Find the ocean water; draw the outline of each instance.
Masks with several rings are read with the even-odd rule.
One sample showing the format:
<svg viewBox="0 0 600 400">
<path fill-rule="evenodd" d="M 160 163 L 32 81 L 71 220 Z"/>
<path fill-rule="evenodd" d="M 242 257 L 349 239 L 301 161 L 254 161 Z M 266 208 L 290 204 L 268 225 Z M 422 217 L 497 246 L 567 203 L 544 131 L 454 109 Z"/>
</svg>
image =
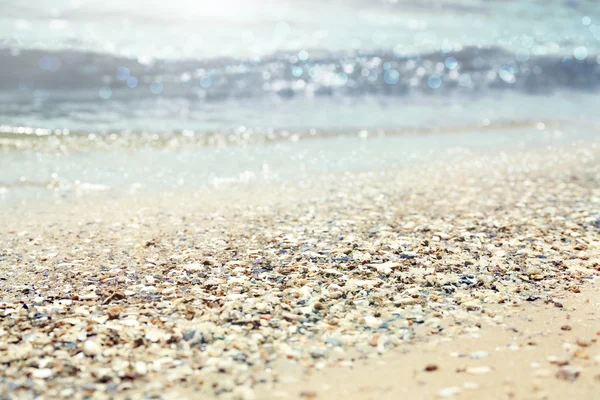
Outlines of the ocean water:
<svg viewBox="0 0 600 400">
<path fill-rule="evenodd" d="M 378 169 L 439 158 L 464 150 L 511 148 L 597 138 L 600 79 L 600 8 L 596 1 L 380 0 L 315 1 L 235 0 L 208 1 L 180 0 L 119 1 L 115 0 L 2 0 L 0 8 L 0 198 L 21 199 L 109 190 L 125 192 L 137 188 L 167 189 L 259 180 L 288 179 L 335 171 Z"/>
</svg>

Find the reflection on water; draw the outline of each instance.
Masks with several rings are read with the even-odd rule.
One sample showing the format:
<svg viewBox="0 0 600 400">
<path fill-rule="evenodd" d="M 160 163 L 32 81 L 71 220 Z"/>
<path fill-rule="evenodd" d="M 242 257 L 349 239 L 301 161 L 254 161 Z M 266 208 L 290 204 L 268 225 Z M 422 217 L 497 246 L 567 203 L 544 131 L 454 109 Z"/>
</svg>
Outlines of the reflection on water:
<svg viewBox="0 0 600 400">
<path fill-rule="evenodd" d="M 358 114 L 381 114 L 395 126 L 393 107 L 433 101 L 422 97 L 453 97 L 445 103 L 460 103 L 472 98 L 496 97 L 508 91 L 524 95 L 548 96 L 560 91 L 596 92 L 600 86 L 600 9 L 591 1 L 529 1 L 439 0 L 417 1 L 402 0 L 296 1 L 254 0 L 245 1 L 137 0 L 80 0 L 32 1 L 3 0 L 0 21 L 0 124 L 41 128 L 104 130 L 135 129 L 161 131 L 177 129 L 212 130 L 250 126 L 264 128 L 333 128 L 340 119 L 339 106 L 365 110 Z M 368 128 L 390 127 L 368 117 L 355 116 L 346 126 Z M 333 112 L 303 119 L 300 127 L 293 114 L 324 108 Z M 279 116 L 263 114 L 274 107 Z M 482 114 L 480 120 L 495 116 Z"/>
</svg>

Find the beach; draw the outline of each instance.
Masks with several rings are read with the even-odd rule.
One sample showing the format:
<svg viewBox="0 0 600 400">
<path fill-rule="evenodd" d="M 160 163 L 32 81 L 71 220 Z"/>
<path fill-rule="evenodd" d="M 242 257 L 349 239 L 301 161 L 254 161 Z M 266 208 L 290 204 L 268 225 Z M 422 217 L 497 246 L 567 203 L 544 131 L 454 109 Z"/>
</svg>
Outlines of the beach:
<svg viewBox="0 0 600 400">
<path fill-rule="evenodd" d="M 411 394 L 414 398 L 501 399 L 593 399 L 600 384 L 600 361 L 597 276 L 600 269 L 600 148 L 596 139 L 583 142 L 507 151 L 496 151 L 394 168 L 336 172 L 281 184 L 253 185 L 74 199 L 57 204 L 8 205 L 0 220 L 0 392 L 4 398 L 220 398 L 389 399 Z"/>
<path fill-rule="evenodd" d="M 361 400 L 366 399 L 597 399 L 600 386 L 600 283 L 600 101 L 600 8 L 593 1 L 385 0 L 318 1 L 314 0 L 101 0 L 2 0 L 0 18 L 0 400 L 69 399 Z"/>
</svg>

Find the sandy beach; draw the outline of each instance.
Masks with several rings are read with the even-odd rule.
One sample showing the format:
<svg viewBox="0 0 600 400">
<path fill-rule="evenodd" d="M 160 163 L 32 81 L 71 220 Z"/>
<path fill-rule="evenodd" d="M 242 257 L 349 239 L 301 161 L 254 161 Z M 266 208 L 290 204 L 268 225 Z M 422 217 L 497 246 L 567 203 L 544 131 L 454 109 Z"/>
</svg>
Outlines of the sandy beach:
<svg viewBox="0 0 600 400">
<path fill-rule="evenodd" d="M 0 0 L 0 400 L 190 400 L 400 400 L 598 400 L 600 395 L 600 10 L 596 1 L 384 0 L 318 1 L 314 0 Z"/>
<path fill-rule="evenodd" d="M 600 268 L 600 147 L 594 141 L 543 149 L 460 157 L 417 167 L 326 175 L 307 182 L 211 190 L 74 200 L 55 205 L 10 206 L 0 217 L 0 397 L 4 399 L 108 398 L 331 399 L 395 399 L 409 396 L 416 399 L 595 399 L 600 388 L 600 300 L 597 279 Z"/>
</svg>

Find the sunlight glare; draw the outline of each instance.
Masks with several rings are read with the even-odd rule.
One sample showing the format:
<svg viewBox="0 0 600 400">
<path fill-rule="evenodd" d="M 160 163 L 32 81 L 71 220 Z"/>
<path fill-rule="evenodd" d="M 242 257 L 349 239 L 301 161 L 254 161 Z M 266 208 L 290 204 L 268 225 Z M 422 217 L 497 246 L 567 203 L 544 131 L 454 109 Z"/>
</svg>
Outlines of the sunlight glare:
<svg viewBox="0 0 600 400">
<path fill-rule="evenodd" d="M 204 18 L 208 17 L 229 20 L 242 18 L 247 20 L 257 15 L 261 7 L 256 1 L 232 0 L 172 0 L 170 7 L 176 8 L 180 11 L 186 13 L 187 19 L 192 19 L 200 17 Z"/>
</svg>

